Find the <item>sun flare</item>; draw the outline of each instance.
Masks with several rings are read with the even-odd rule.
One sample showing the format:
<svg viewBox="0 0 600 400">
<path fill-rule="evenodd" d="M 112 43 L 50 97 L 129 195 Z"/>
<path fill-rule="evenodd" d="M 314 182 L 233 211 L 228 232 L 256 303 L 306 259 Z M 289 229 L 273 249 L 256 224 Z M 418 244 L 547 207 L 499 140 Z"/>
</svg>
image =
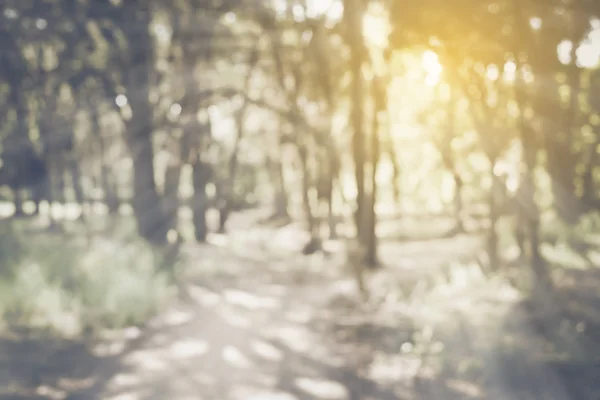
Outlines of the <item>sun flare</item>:
<svg viewBox="0 0 600 400">
<path fill-rule="evenodd" d="M 369 11 L 363 16 L 363 34 L 368 43 L 372 46 L 379 49 L 385 48 L 388 43 L 388 38 L 390 31 L 390 26 L 384 10 L 381 6 L 373 5 L 369 7 Z"/>
<path fill-rule="evenodd" d="M 429 86 L 434 86 L 438 84 L 440 80 L 441 75 L 443 68 L 436 53 L 430 50 L 428 50 L 423 53 L 422 58 L 422 65 L 426 73 L 426 84 Z"/>
</svg>

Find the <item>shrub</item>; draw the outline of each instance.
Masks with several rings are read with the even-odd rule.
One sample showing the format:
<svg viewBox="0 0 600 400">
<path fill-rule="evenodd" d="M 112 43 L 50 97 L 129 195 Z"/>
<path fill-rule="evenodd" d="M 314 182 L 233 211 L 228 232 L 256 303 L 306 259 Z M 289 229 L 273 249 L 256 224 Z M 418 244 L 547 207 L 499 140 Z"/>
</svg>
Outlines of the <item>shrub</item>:
<svg viewBox="0 0 600 400">
<path fill-rule="evenodd" d="M 23 326 L 51 329 L 62 334 L 75 335 L 85 330 L 97 331 L 106 328 L 119 328 L 142 323 L 156 313 L 174 294 L 164 274 L 155 273 L 152 249 L 140 240 L 124 244 L 109 240 L 97 240 L 88 248 L 70 243 L 64 237 L 40 236 L 22 245 L 28 249 L 18 258 L 12 258 L 8 269 L 15 272 L 0 279 L 0 315 L 6 323 Z"/>
</svg>

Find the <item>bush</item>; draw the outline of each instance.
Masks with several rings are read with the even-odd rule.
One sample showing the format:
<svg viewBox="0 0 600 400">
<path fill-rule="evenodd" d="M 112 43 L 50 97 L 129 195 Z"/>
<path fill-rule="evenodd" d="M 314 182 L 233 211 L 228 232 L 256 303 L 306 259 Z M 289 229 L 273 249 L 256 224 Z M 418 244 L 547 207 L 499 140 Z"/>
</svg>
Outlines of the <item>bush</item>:
<svg viewBox="0 0 600 400">
<path fill-rule="evenodd" d="M 78 335 L 84 330 L 95 332 L 104 328 L 119 328 L 143 323 L 158 311 L 174 294 L 164 274 L 155 273 L 152 249 L 141 241 L 124 245 L 108 240 L 96 241 L 88 248 L 71 244 L 63 237 L 40 237 L 27 243 L 27 251 L 19 258 L 13 258 L 10 270 L 15 272 L 0 279 L 0 317 L 9 324 L 37 328 L 47 328 L 65 335 Z"/>
</svg>

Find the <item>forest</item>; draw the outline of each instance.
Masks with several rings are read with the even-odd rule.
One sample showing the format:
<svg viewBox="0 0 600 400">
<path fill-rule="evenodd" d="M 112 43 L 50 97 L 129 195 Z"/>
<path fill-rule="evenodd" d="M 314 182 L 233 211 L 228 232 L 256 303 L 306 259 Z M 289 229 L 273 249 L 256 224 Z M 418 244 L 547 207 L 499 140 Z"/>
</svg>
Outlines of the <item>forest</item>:
<svg viewBox="0 0 600 400">
<path fill-rule="evenodd" d="M 600 2 L 588 0 L 4 0 L 0 1 L 0 400 L 189 399 L 244 400 L 542 399 L 557 400 L 600 398 L 600 195 Z"/>
</svg>

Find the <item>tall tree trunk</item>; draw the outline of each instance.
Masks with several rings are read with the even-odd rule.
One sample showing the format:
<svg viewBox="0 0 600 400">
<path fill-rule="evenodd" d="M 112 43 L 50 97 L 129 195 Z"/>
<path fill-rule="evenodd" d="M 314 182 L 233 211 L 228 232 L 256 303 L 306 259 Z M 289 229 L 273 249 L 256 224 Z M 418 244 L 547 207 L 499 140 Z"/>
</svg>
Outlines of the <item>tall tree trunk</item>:
<svg viewBox="0 0 600 400">
<path fill-rule="evenodd" d="M 230 214 L 231 210 L 231 198 L 235 193 L 234 189 L 238 166 L 238 154 L 240 145 L 245 135 L 245 119 L 247 114 L 249 103 L 245 98 L 243 103 L 235 118 L 237 135 L 233 150 L 228 165 L 228 176 L 226 180 L 225 197 L 223 206 L 220 211 L 219 226 L 219 232 L 225 232 L 225 225 Z M 250 91 L 251 80 L 257 63 L 259 59 L 259 52 L 257 47 L 251 52 L 248 64 L 250 69 L 245 78 L 244 87 L 244 92 L 247 93 Z"/>
<path fill-rule="evenodd" d="M 23 181 L 26 177 L 28 168 L 26 164 L 29 160 L 23 159 L 18 155 L 34 152 L 29 134 L 29 130 L 27 122 L 28 118 L 28 111 L 26 99 L 21 92 L 21 87 L 16 83 L 12 83 L 10 89 L 10 98 L 15 108 L 17 121 L 16 131 L 3 141 L 4 152 L 11 158 L 10 164 L 13 164 L 17 174 L 13 183 L 15 215 L 20 216 L 24 215 L 23 207 L 22 188 L 27 186 Z"/>
<path fill-rule="evenodd" d="M 85 199 L 84 191 L 81 182 L 81 174 L 79 162 L 73 157 L 68 163 L 69 173 L 71 177 L 71 183 L 74 191 L 75 199 L 78 205 L 83 206 Z"/>
<path fill-rule="evenodd" d="M 596 173 L 600 165 L 600 127 L 595 127 L 594 131 L 595 139 L 593 143 L 588 146 L 588 155 L 583 178 L 583 197 L 588 207 L 588 211 L 593 209 L 600 210 L 600 192 L 597 180 L 595 178 Z M 588 103 L 596 114 L 600 113 L 600 71 L 597 70 L 592 72 L 590 86 L 588 90 Z"/>
<path fill-rule="evenodd" d="M 400 177 L 401 173 L 400 162 L 396 153 L 393 141 L 389 145 L 388 153 L 392 163 L 393 169 L 392 178 L 393 196 L 396 207 L 399 207 L 401 200 Z"/>
<path fill-rule="evenodd" d="M 582 179 L 583 193 L 582 199 L 585 206 L 585 211 L 588 211 L 599 208 L 600 200 L 598 196 L 599 195 L 595 179 L 595 172 L 598 167 L 600 158 L 598 149 L 600 149 L 600 128 L 595 131 L 596 138 L 595 142 L 590 147 L 588 151 L 586 164 Z"/>
<path fill-rule="evenodd" d="M 18 188 L 17 188 L 13 190 L 14 198 L 14 204 L 15 210 L 14 215 L 19 217 L 24 215 L 23 204 L 23 194 L 22 189 Z"/>
<path fill-rule="evenodd" d="M 319 238 L 317 226 L 318 226 L 313 210 L 311 198 L 310 194 L 312 189 L 311 184 L 311 176 L 308 157 L 308 151 L 304 145 L 298 147 L 298 152 L 302 168 L 302 182 L 303 204 L 306 218 L 308 225 L 308 230 L 310 234 L 311 241 L 315 241 Z"/>
<path fill-rule="evenodd" d="M 498 252 L 498 241 L 497 224 L 499 216 L 499 209 L 497 199 L 502 196 L 499 194 L 504 191 L 494 173 L 494 168 L 496 164 L 496 158 L 490 158 L 490 170 L 491 186 L 489 196 L 489 219 L 490 223 L 487 241 L 487 249 L 490 265 L 490 269 L 494 272 L 498 272 L 500 262 Z"/>
<path fill-rule="evenodd" d="M 580 156 L 574 147 L 574 143 L 578 140 L 577 135 L 580 128 L 579 116 L 581 107 L 579 100 L 581 89 L 581 70 L 577 63 L 577 53 L 580 42 L 588 31 L 589 24 L 576 12 L 571 12 L 571 31 L 570 40 L 572 44 L 570 55 L 571 59 L 566 72 L 567 82 L 569 86 L 569 107 L 559 109 L 562 113 L 562 128 L 558 133 L 548 131 L 548 167 L 551 177 L 555 208 L 559 217 L 568 224 L 575 224 L 585 209 L 582 205 L 576 193 L 577 169 L 578 160 Z M 555 101 L 560 104 L 560 93 L 561 85 L 553 79 L 553 86 Z"/>
<path fill-rule="evenodd" d="M 540 148 L 539 143 L 540 141 L 525 114 L 527 106 L 527 100 L 531 100 L 531 104 L 536 111 L 541 111 L 540 115 L 545 115 L 545 100 L 539 95 L 546 92 L 545 74 L 536 74 L 537 70 L 544 67 L 547 60 L 544 46 L 536 43 L 531 33 L 528 18 L 522 14 L 522 9 L 518 1 L 514 0 L 513 5 L 516 30 L 514 48 L 517 55 L 524 45 L 533 55 L 531 62 L 536 76 L 536 80 L 532 89 L 533 96 L 529 99 L 523 66 L 517 61 L 515 85 L 515 98 L 519 113 L 518 127 L 523 151 L 524 172 L 521 183 L 522 187 L 518 189 L 519 197 L 515 199 L 520 208 L 519 218 L 528 237 L 527 249 L 534 279 L 533 285 L 536 292 L 551 287 L 552 283 L 549 270 L 540 250 L 540 211 L 535 199 L 535 193 L 536 189 L 534 173 L 537 166 L 537 153 Z M 545 122 L 542 127 L 542 132 L 549 128 Z M 552 50 L 554 58 L 556 50 Z"/>
<path fill-rule="evenodd" d="M 144 238 L 153 243 L 162 244 L 166 243 L 166 236 L 168 229 L 168 219 L 163 208 L 155 183 L 153 136 L 154 125 L 153 120 L 153 108 L 149 98 L 154 61 L 153 52 L 154 45 L 150 32 L 150 26 L 152 18 L 151 7 L 143 1 L 131 1 L 123 8 L 137 17 L 135 21 L 127 21 L 128 26 L 124 27 L 128 39 L 131 64 L 127 77 L 127 96 L 133 115 L 126 125 L 126 132 L 125 137 L 133 162 L 133 189 L 132 204 L 138 232 Z"/>
<path fill-rule="evenodd" d="M 114 176 L 107 161 L 107 151 L 106 144 L 100 124 L 98 111 L 93 106 L 90 118 L 91 120 L 92 130 L 98 142 L 100 157 L 100 178 L 105 204 L 107 206 L 109 214 L 113 215 L 117 213 L 119 208 L 119 199 L 116 191 Z"/>
<path fill-rule="evenodd" d="M 210 178 L 210 166 L 202 161 L 201 158 L 200 152 L 196 152 L 192 161 L 192 179 L 194 192 L 192 202 L 192 211 L 195 237 L 198 242 L 205 242 L 208 234 L 208 229 L 206 215 L 208 205 L 208 201 L 206 193 L 206 187 Z"/>
<path fill-rule="evenodd" d="M 285 181 L 284 170 L 284 166 L 280 157 L 278 159 L 272 160 L 272 167 L 275 179 L 274 217 L 279 218 L 289 218 L 288 207 L 289 203 L 288 200 L 288 196 Z"/>
<path fill-rule="evenodd" d="M 355 169 L 355 177 L 357 193 L 356 197 L 355 224 L 357 232 L 357 236 L 362 244 L 365 244 L 364 228 L 365 216 L 365 162 L 366 158 L 365 151 L 364 116 L 364 95 L 365 91 L 362 71 L 366 56 L 363 34 L 362 10 L 363 6 L 362 2 L 357 0 L 344 0 L 344 16 L 346 31 L 346 40 L 350 48 L 350 70 L 352 75 L 351 92 L 351 100 L 352 104 L 351 119 L 353 131 L 352 144 Z"/>
<path fill-rule="evenodd" d="M 179 188 L 181 179 L 182 161 L 172 161 L 166 168 L 164 180 L 163 202 L 165 209 L 165 213 L 167 214 L 169 221 L 168 225 L 170 229 L 176 229 L 177 227 L 178 212 L 180 204 L 179 193 Z"/>
<path fill-rule="evenodd" d="M 464 183 L 458 171 L 454 170 L 452 173 L 454 182 L 454 208 L 456 223 L 456 230 L 461 233 L 465 232 L 465 228 L 463 218 L 463 213 L 464 207 L 463 200 L 462 196 L 463 192 Z"/>
<path fill-rule="evenodd" d="M 202 151 L 205 141 L 210 138 L 212 125 L 209 119 L 204 125 L 199 127 L 199 132 L 196 133 L 197 137 L 191 138 L 191 146 L 192 150 L 191 157 L 193 193 L 192 204 L 192 213 L 196 241 L 201 242 L 205 242 L 208 234 L 208 229 L 206 215 L 208 208 L 208 200 L 206 192 L 206 187 L 210 181 L 212 174 L 212 166 L 202 160 Z"/>
<path fill-rule="evenodd" d="M 331 190 L 328 196 L 327 200 L 328 222 L 328 227 L 329 239 L 334 240 L 338 238 L 337 227 L 337 217 L 335 212 L 333 191 L 334 187 L 334 183 L 332 180 L 331 186 L 332 184 Z"/>
<path fill-rule="evenodd" d="M 335 207 L 334 203 L 334 199 L 335 183 L 338 178 L 339 174 L 337 168 L 337 163 L 332 159 L 336 155 L 330 155 L 330 166 L 329 173 L 327 179 L 327 195 L 326 195 L 328 219 L 328 229 L 329 239 L 334 240 L 338 238 L 337 227 L 337 219 Z"/>
<path fill-rule="evenodd" d="M 235 184 L 238 168 L 238 155 L 240 144 L 243 138 L 245 131 L 243 124 L 243 120 L 246 112 L 246 103 L 236 118 L 236 123 L 238 135 L 235 142 L 228 164 L 228 174 L 221 188 L 223 200 L 219 210 L 219 233 L 225 233 L 225 226 L 230 215 L 233 201 L 235 196 Z"/>
<path fill-rule="evenodd" d="M 370 196 L 369 223 L 367 238 L 365 260 L 366 264 L 371 267 L 375 267 L 379 265 L 377 250 L 378 246 L 377 229 L 377 214 L 376 210 L 378 186 L 377 185 L 377 172 L 380 160 L 380 113 L 387 109 L 387 97 L 380 78 L 375 78 L 372 84 L 373 104 L 371 138 L 370 148 L 371 156 Z"/>
<path fill-rule="evenodd" d="M 48 204 L 49 229 L 54 229 L 57 227 L 57 223 L 53 213 L 53 207 L 56 201 L 56 189 L 54 185 L 54 177 L 56 173 L 55 163 L 53 157 L 52 139 L 48 137 L 49 133 L 53 130 L 47 125 L 48 121 L 41 117 L 38 121 L 38 127 L 40 131 L 44 133 L 41 137 L 42 141 L 42 158 L 47 172 L 46 177 L 40 185 L 39 189 Z"/>
</svg>

